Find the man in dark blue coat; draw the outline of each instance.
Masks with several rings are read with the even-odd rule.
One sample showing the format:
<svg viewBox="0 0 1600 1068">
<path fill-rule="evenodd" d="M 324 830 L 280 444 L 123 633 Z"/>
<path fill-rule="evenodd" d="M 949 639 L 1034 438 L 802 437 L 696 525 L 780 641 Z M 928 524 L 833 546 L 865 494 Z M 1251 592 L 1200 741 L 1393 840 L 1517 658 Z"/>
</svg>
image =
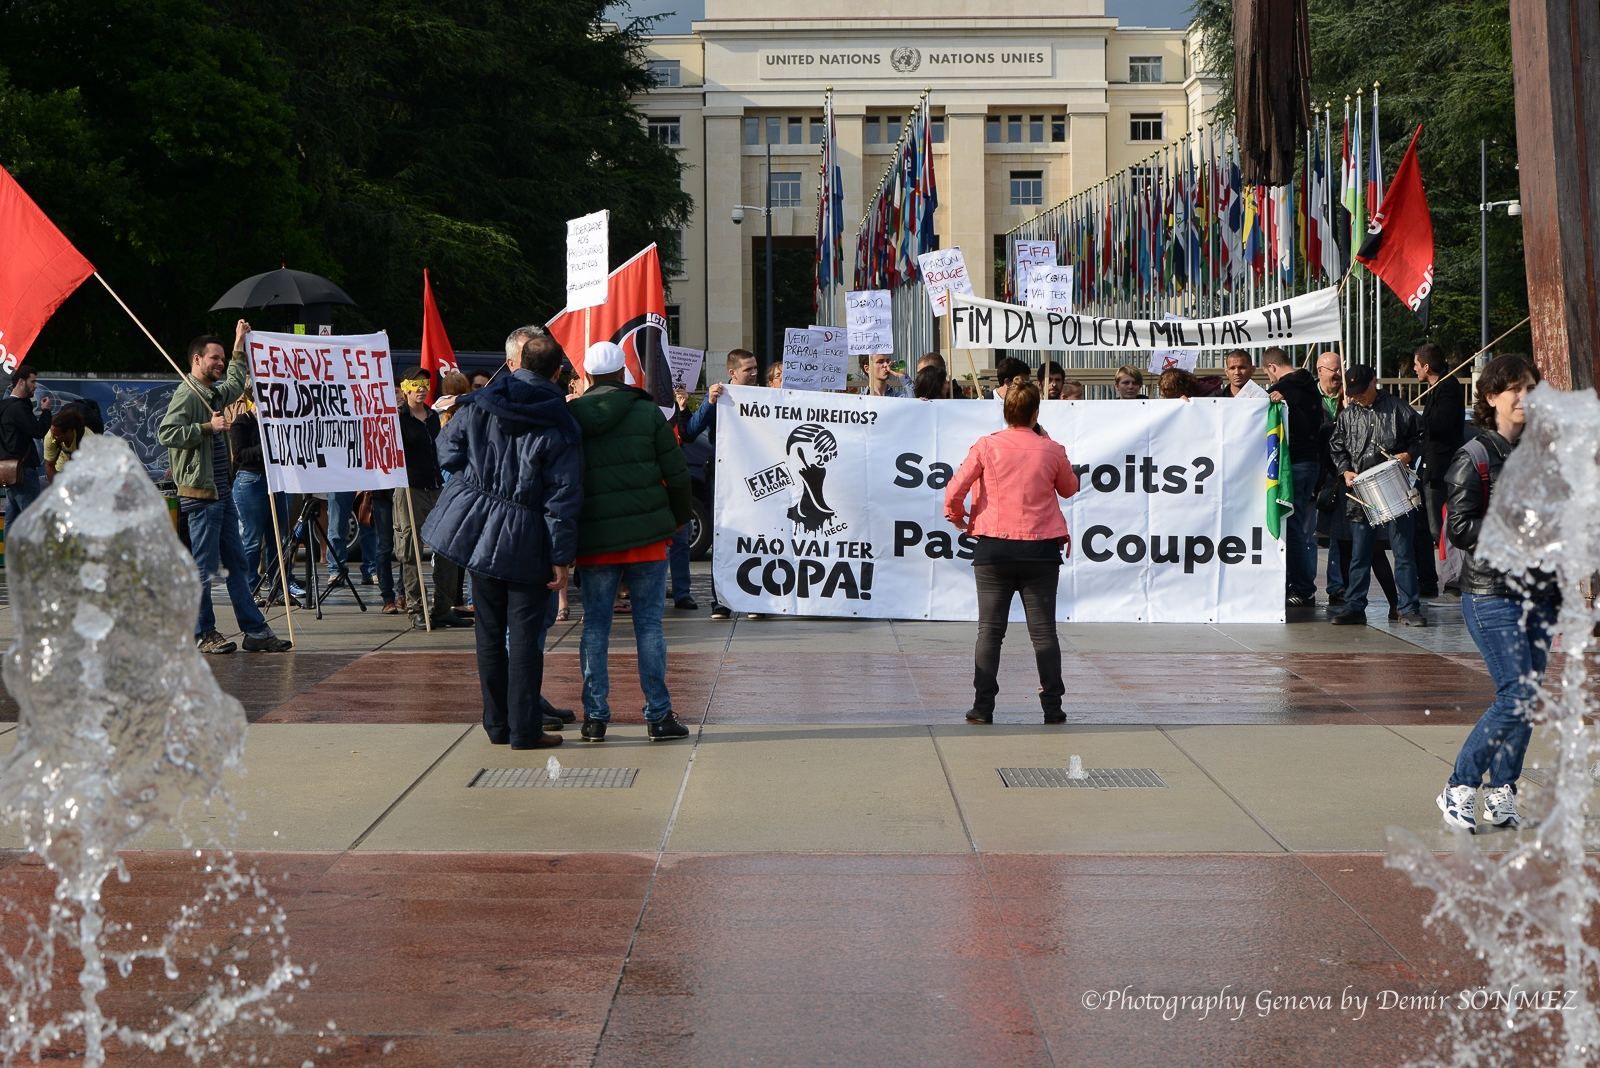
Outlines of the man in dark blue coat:
<svg viewBox="0 0 1600 1068">
<path fill-rule="evenodd" d="M 549 597 L 565 586 L 577 549 L 578 520 L 583 504 L 584 467 L 581 432 L 567 409 L 565 395 L 551 380 L 565 357 L 558 343 L 547 336 L 532 339 L 523 347 L 520 367 L 462 398 L 437 443 L 440 466 L 453 474 L 422 530 L 425 543 L 470 573 L 477 619 L 476 640 L 485 729 L 491 742 L 525 750 L 560 745 L 561 735 L 544 733 L 539 701 L 543 665 L 538 640 Z"/>
</svg>

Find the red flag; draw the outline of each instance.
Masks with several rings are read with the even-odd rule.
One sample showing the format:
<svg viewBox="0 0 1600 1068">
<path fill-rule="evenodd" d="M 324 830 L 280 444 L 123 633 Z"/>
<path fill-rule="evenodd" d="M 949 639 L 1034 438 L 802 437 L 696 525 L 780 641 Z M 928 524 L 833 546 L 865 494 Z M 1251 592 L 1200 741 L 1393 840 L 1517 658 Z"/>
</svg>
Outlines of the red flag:
<svg viewBox="0 0 1600 1068">
<path fill-rule="evenodd" d="M 560 343 L 575 370 L 582 371 L 587 344 L 607 340 L 620 346 L 625 352 L 625 383 L 645 389 L 657 383 L 647 380 L 646 370 L 659 358 L 664 366 L 664 345 L 667 339 L 663 282 L 657 248 L 653 243 L 609 274 L 607 302 L 588 309 L 565 310 L 547 323 L 548 332 Z M 667 398 L 671 396 L 669 379 L 666 389 Z"/>
<path fill-rule="evenodd" d="M 95 271 L 93 265 L 83 257 L 28 196 L 5 169 L 0 166 L 0 368 L 9 374 L 19 365 L 47 320 L 67 297 Z"/>
<path fill-rule="evenodd" d="M 1384 282 L 1418 316 L 1424 327 L 1428 326 L 1434 267 L 1433 229 L 1415 151 L 1421 128 L 1420 124 L 1386 193 L 1356 258 Z"/>
<path fill-rule="evenodd" d="M 420 364 L 430 377 L 430 404 L 438 391 L 444 374 L 457 371 L 458 365 L 435 302 L 427 270 L 424 269 L 424 317 Z"/>
</svg>

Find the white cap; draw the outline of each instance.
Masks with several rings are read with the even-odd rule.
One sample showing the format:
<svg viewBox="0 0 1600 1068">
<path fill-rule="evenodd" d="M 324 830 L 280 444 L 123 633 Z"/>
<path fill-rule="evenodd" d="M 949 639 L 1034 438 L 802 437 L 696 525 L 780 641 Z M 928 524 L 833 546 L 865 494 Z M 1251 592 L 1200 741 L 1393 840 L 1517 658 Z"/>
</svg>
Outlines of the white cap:
<svg viewBox="0 0 1600 1068">
<path fill-rule="evenodd" d="M 591 344 L 586 353 L 584 363 L 584 372 L 591 377 L 613 373 L 624 369 L 625 364 L 625 354 L 621 347 L 610 341 L 602 341 Z"/>
</svg>

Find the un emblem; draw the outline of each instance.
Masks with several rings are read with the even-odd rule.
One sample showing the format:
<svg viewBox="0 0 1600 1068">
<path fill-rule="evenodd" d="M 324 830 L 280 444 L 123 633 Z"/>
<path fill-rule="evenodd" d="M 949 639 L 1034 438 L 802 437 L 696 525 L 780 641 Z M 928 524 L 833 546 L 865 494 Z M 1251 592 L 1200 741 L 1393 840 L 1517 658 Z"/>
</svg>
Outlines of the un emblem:
<svg viewBox="0 0 1600 1068">
<path fill-rule="evenodd" d="M 902 73 L 908 73 L 916 71 L 920 67 L 921 54 L 919 49 L 908 47 L 899 47 L 892 50 L 890 58 L 891 65 L 895 71 Z"/>
</svg>

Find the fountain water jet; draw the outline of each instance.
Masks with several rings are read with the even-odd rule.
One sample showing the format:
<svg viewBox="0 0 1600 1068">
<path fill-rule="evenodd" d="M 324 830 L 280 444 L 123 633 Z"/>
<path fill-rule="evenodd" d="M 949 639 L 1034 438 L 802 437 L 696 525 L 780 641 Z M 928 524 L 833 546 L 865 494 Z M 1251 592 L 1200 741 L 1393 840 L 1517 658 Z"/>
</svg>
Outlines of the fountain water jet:
<svg viewBox="0 0 1600 1068">
<path fill-rule="evenodd" d="M 1438 895 L 1424 924 L 1447 920 L 1458 926 L 1488 969 L 1486 1010 L 1453 1013 L 1437 1049 L 1423 1063 L 1456 1065 L 1541 1063 L 1573 1068 L 1600 1063 L 1600 952 L 1584 938 L 1600 904 L 1595 861 L 1585 853 L 1585 812 L 1591 790 L 1592 731 L 1585 725 L 1587 661 L 1594 647 L 1595 612 L 1585 608 L 1580 590 L 1600 568 L 1600 400 L 1591 392 L 1563 393 L 1543 384 L 1523 401 L 1529 419 L 1518 446 L 1505 463 L 1480 534 L 1478 553 L 1496 567 L 1514 574 L 1533 567 L 1556 574 L 1564 596 L 1557 627 L 1564 656 L 1559 694 L 1541 686 L 1531 713 L 1537 729 L 1553 740 L 1559 750 L 1552 783 L 1530 808 L 1548 809 L 1502 854 L 1481 853 L 1465 830 L 1457 833 L 1455 854 L 1440 858 L 1409 830 L 1389 827 L 1389 863 Z"/>
<path fill-rule="evenodd" d="M 108 948 L 108 937 L 127 929 L 105 920 L 100 889 L 112 871 L 129 880 L 118 854 L 160 823 L 174 826 L 186 801 L 226 804 L 222 775 L 238 766 L 247 726 L 240 702 L 222 692 L 193 642 L 200 587 L 197 566 L 174 534 L 165 502 L 125 441 L 95 435 L 6 536 L 8 582 L 17 634 L 2 663 L 5 684 L 20 706 L 16 748 L 0 765 L 0 818 L 19 824 L 25 845 L 58 877 L 53 901 L 43 924 L 30 917 L 28 949 L 3 960 L 13 985 L 0 989 L 0 1055 L 7 1066 L 24 1050 L 33 1054 L 77 1031 L 83 1035 L 85 1065 L 102 1064 L 108 1037 L 156 1049 L 179 1046 L 194 1060 L 218 1048 L 218 1030 L 243 1019 L 275 1024 L 269 997 L 286 984 L 305 985 L 284 951 L 283 915 L 253 872 L 241 873 L 230 854 L 205 869 L 212 875 L 199 901 L 181 910 L 162 938 L 126 949 Z M 210 949 L 199 958 L 213 973 L 203 994 L 181 1009 L 168 1008 L 166 1024 L 145 1032 L 120 1024 L 103 1014 L 98 999 L 108 984 L 108 962 L 125 978 L 138 960 L 160 961 L 169 980 L 178 978 L 179 951 L 204 922 L 215 922 L 219 902 L 253 903 L 242 934 L 267 936 L 272 958 L 264 979 L 247 981 L 238 966 L 248 953 Z M 58 941 L 82 953 L 78 1008 L 52 1019 L 34 1018 L 49 1003 Z"/>
</svg>

